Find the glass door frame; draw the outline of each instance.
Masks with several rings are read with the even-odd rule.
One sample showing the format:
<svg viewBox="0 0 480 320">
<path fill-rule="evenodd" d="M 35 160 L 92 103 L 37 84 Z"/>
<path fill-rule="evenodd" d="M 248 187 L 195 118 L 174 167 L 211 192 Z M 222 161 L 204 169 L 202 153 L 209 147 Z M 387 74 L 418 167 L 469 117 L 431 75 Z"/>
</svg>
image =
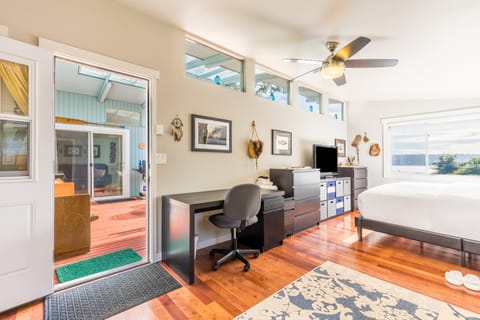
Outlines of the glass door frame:
<svg viewBox="0 0 480 320">
<path fill-rule="evenodd" d="M 84 132 L 88 133 L 88 148 L 89 170 L 89 175 L 88 192 L 92 200 L 110 200 L 128 198 L 130 197 L 130 185 L 131 181 L 130 177 L 131 173 L 130 162 L 130 134 L 128 129 L 106 127 L 102 127 L 87 125 L 80 125 L 60 123 L 55 123 L 55 130 L 71 131 Z M 94 191 L 94 180 L 93 182 L 94 173 L 93 134 L 110 134 L 122 136 L 122 150 L 121 154 L 122 162 L 122 193 L 119 195 L 100 197 L 95 198 Z"/>
</svg>

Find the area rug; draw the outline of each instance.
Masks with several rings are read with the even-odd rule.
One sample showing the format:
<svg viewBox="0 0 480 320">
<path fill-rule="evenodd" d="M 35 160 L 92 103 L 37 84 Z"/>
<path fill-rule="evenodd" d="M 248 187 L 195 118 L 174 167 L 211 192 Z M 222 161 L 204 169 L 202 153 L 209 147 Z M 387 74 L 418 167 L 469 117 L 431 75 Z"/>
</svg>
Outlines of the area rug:
<svg viewBox="0 0 480 320">
<path fill-rule="evenodd" d="M 95 281 L 69 289 L 55 293 L 46 297 L 44 311 L 44 320 L 93 320 L 104 319 L 113 315 L 121 312 L 173 290 L 181 287 L 180 283 L 169 274 L 157 263 L 156 263 L 120 273 L 119 274 Z"/>
<path fill-rule="evenodd" d="M 56 271 L 59 282 L 63 283 L 69 281 L 115 268 L 142 260 L 142 257 L 132 249 L 125 249 L 119 251 L 88 259 L 58 267 Z"/>
<path fill-rule="evenodd" d="M 350 319 L 354 320 L 373 319 L 468 319 L 480 319 L 479 315 L 420 294 L 364 274 L 330 262 L 326 262 L 290 284 L 237 317 L 236 320 L 255 319 L 326 319 Z"/>
</svg>

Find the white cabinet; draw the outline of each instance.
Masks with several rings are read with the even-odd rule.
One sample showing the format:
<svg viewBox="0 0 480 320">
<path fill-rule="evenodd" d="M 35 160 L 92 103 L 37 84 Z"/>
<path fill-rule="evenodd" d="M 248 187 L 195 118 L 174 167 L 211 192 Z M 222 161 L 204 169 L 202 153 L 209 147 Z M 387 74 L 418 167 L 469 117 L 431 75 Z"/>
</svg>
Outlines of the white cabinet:
<svg viewBox="0 0 480 320">
<path fill-rule="evenodd" d="M 336 178 L 326 178 L 321 180 L 320 186 L 321 216 L 320 215 L 321 221 L 331 217 L 351 211 L 351 181 L 349 177 L 340 177 Z M 322 215 L 322 208 L 324 213 Z"/>
</svg>

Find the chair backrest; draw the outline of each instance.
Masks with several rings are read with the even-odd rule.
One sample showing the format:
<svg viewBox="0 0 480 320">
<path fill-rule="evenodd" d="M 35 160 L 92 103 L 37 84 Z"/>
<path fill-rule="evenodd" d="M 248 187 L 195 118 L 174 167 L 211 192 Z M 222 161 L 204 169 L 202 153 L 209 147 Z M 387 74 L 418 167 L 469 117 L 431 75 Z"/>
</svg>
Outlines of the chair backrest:
<svg viewBox="0 0 480 320">
<path fill-rule="evenodd" d="M 261 191 L 259 186 L 255 184 L 242 184 L 234 186 L 230 189 L 225 198 L 224 203 L 224 210 L 223 214 L 228 217 L 232 219 L 239 220 L 246 220 L 257 215 L 260 209 L 261 205 Z"/>
</svg>

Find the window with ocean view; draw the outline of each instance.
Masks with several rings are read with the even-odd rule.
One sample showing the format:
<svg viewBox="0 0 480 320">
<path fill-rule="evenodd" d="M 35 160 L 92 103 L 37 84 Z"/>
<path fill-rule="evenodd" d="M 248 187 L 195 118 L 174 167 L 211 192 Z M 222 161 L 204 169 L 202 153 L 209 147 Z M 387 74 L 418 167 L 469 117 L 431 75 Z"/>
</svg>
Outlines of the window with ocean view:
<svg viewBox="0 0 480 320">
<path fill-rule="evenodd" d="M 386 177 L 405 174 L 414 175 L 480 175 L 480 108 L 472 108 L 459 111 L 441 112 L 409 117 L 385 119 L 383 123 L 384 137 L 384 167 Z"/>
</svg>

